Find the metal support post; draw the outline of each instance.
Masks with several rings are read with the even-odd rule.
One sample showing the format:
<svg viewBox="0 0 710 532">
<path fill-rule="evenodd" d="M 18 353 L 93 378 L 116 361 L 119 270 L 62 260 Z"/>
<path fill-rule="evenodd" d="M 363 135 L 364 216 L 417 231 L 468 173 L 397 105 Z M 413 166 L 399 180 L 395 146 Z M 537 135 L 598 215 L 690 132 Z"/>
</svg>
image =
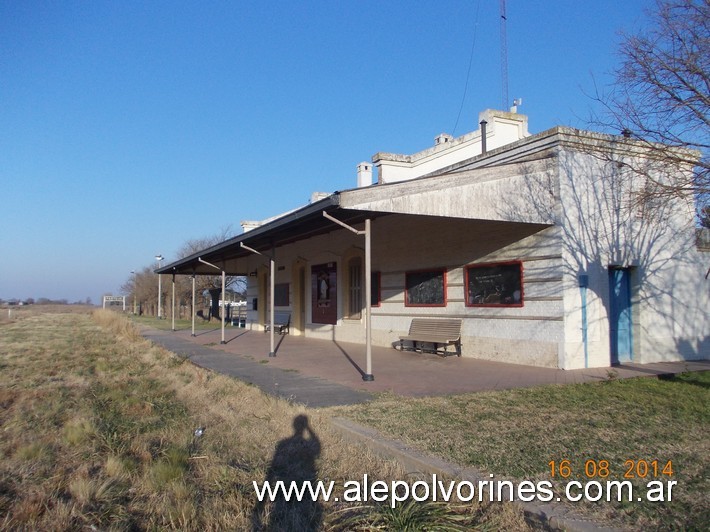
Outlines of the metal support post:
<svg viewBox="0 0 710 532">
<path fill-rule="evenodd" d="M 172 302 L 171 306 L 172 314 L 172 323 L 171 327 L 173 332 L 176 330 L 175 325 L 175 274 L 173 274 L 172 277 Z"/>
<path fill-rule="evenodd" d="M 225 338 L 224 317 L 224 303 L 225 281 L 226 275 L 225 271 L 221 268 L 204 260 L 200 257 L 198 257 L 198 261 L 218 270 L 220 270 L 222 275 L 222 302 L 223 302 L 221 314 L 221 344 L 226 344 Z"/>
<path fill-rule="evenodd" d="M 195 283 L 195 277 L 194 273 L 191 277 L 192 281 L 192 327 L 191 336 L 195 338 L 195 315 L 196 313 L 195 308 L 196 304 Z"/>
<path fill-rule="evenodd" d="M 275 294 L 274 296 L 275 288 L 275 262 L 272 249 L 272 256 L 268 257 L 264 254 L 254 249 L 247 246 L 241 241 L 240 246 L 244 249 L 256 254 L 269 258 L 270 262 L 270 314 L 269 318 L 270 322 L 270 348 L 269 357 L 276 357 L 274 337 L 274 312 Z"/>
<path fill-rule="evenodd" d="M 323 211 L 323 216 L 346 229 L 358 235 L 365 236 L 365 284 L 366 296 L 365 300 L 366 304 L 365 313 L 366 341 L 366 373 L 361 377 L 365 381 L 374 381 L 374 375 L 372 374 L 371 323 L 371 219 L 365 219 L 365 230 L 361 231 L 352 227 Z"/>
<path fill-rule="evenodd" d="M 226 274 L 224 270 L 222 270 L 222 293 L 221 297 L 222 301 L 221 318 L 221 344 L 226 344 L 225 337 L 225 325 L 226 303 L 226 292 L 225 288 L 226 278 Z"/>
<path fill-rule="evenodd" d="M 371 313 L 371 286 L 372 282 L 371 277 L 371 220 L 366 218 L 365 223 L 365 274 L 366 306 L 365 310 L 366 326 L 366 373 L 363 377 L 363 381 L 373 381 L 374 377 L 372 373 L 372 364 Z"/>
</svg>

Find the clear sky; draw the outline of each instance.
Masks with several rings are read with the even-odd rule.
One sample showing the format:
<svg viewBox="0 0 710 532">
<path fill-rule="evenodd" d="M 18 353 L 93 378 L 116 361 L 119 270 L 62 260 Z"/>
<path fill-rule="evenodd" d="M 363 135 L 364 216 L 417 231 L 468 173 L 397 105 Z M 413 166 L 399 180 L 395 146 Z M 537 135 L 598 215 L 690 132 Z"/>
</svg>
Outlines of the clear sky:
<svg viewBox="0 0 710 532">
<path fill-rule="evenodd" d="M 132 271 L 154 264 L 158 252 L 170 262 L 186 240 L 212 236 L 229 226 L 241 233 L 240 220 L 260 220 L 307 203 L 312 192 L 341 190 L 356 187 L 356 166 L 378 152 L 412 153 L 431 146 L 438 133 L 462 134 L 477 129 L 478 113 L 486 108 L 501 108 L 500 29 L 498 0 L 398 1 L 112 1 L 0 1 L 0 298 L 100 299 L 104 293 L 117 293 Z M 507 40 L 509 98 L 524 98 L 519 111 L 528 115 L 532 134 L 557 125 L 586 128 L 595 85 L 604 86 L 617 62 L 618 31 L 635 32 L 645 21 L 644 10 L 653 6 L 652 0 L 507 0 Z"/>
</svg>

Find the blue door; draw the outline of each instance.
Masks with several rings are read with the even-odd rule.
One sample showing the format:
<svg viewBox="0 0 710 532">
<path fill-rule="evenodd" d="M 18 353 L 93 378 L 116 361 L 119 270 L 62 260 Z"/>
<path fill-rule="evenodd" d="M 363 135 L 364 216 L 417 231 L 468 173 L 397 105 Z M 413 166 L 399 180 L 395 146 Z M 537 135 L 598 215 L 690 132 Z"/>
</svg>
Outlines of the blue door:
<svg viewBox="0 0 710 532">
<path fill-rule="evenodd" d="M 610 320 L 611 364 L 617 364 L 632 361 L 633 357 L 631 300 L 630 279 L 630 270 L 621 268 L 609 268 L 610 294 L 610 310 L 609 314 Z"/>
</svg>

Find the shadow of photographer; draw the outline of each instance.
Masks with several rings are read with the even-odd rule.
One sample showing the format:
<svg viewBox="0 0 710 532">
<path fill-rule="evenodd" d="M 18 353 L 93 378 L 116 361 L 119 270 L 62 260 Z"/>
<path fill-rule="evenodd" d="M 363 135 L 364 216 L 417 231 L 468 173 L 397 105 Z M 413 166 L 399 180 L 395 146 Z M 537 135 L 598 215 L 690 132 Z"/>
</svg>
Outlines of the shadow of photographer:
<svg viewBox="0 0 710 532">
<path fill-rule="evenodd" d="M 275 448 L 272 460 L 264 480 L 271 485 L 272 490 L 276 490 L 278 481 L 282 481 L 286 492 L 293 484 L 296 490 L 303 490 L 303 497 L 299 502 L 294 495 L 287 500 L 280 488 L 274 501 L 269 501 L 267 497 L 257 503 L 252 512 L 252 531 L 267 531 L 290 530 L 315 531 L 320 529 L 323 509 L 320 501 L 311 499 L 310 493 L 303 483 L 310 482 L 315 490 L 317 480 L 317 472 L 316 461 L 321 451 L 321 442 L 310 426 L 307 415 L 297 415 L 293 421 L 294 433 L 289 437 L 279 441 Z"/>
</svg>

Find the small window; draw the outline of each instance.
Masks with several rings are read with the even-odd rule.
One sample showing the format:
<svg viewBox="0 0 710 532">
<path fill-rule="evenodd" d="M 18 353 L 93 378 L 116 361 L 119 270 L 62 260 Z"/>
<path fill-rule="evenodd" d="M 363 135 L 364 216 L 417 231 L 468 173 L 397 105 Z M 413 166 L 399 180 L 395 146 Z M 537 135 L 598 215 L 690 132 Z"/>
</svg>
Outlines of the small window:
<svg viewBox="0 0 710 532">
<path fill-rule="evenodd" d="M 488 264 L 469 266 L 466 270 L 466 306 L 490 306 L 523 307 L 523 279 L 522 262 L 513 262 Z"/>
<path fill-rule="evenodd" d="M 371 272 L 371 307 L 379 307 L 381 303 L 381 291 L 380 276 L 380 272 Z"/>
<path fill-rule="evenodd" d="M 289 306 L 289 283 L 279 283 L 274 286 L 274 306 Z"/>
<path fill-rule="evenodd" d="M 349 275 L 348 298 L 349 302 L 348 309 L 348 317 L 352 319 L 360 319 L 363 306 L 362 301 L 363 298 L 362 293 L 362 261 L 360 257 L 355 257 L 349 261 L 348 265 L 349 271 Z"/>
<path fill-rule="evenodd" d="M 405 275 L 405 306 L 446 306 L 446 277 L 445 270 L 432 270 L 428 271 L 407 272 Z"/>
</svg>

